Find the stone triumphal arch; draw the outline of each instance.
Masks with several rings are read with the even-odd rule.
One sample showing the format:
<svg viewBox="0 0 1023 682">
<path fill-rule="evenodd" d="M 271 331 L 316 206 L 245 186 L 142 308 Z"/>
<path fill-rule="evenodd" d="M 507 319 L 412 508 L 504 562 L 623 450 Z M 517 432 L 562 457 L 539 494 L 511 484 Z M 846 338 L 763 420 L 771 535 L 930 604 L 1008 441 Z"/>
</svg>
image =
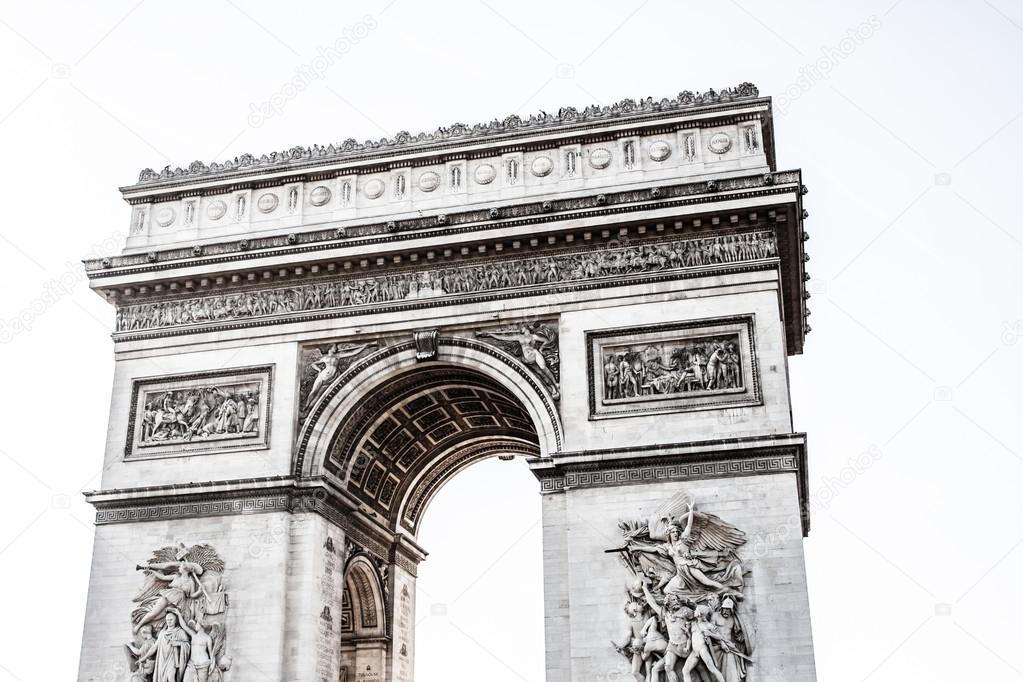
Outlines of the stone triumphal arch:
<svg viewBox="0 0 1023 682">
<path fill-rule="evenodd" d="M 805 436 L 792 430 L 787 359 L 803 350 L 807 312 L 801 173 L 776 168 L 771 102 L 746 83 L 736 88 L 467 125 L 361 144 L 353 140 L 142 174 L 121 192 L 131 207 L 130 233 L 123 253 L 85 263 L 92 287 L 116 308 L 115 371 L 102 488 L 86 495 L 96 509 L 96 539 L 80 669 L 80 680 L 412 680 L 416 573 L 427 552 L 416 542 L 421 519 L 433 496 L 459 471 L 487 457 L 524 457 L 541 485 L 548 681 L 634 679 L 811 680 L 815 677 L 801 542 L 808 529 Z"/>
</svg>

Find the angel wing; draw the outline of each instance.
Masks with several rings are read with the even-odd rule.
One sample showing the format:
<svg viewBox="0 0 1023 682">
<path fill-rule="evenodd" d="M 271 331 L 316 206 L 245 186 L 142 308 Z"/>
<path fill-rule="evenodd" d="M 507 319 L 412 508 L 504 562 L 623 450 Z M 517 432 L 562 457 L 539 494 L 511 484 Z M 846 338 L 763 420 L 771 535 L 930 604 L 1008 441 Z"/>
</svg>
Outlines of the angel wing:
<svg viewBox="0 0 1023 682">
<path fill-rule="evenodd" d="M 198 564 L 206 571 L 211 571 L 221 573 L 224 571 L 225 566 L 223 561 L 212 546 L 206 543 L 193 545 L 189 548 L 185 560 Z"/>
<path fill-rule="evenodd" d="M 705 551 L 710 550 L 722 552 L 733 553 L 746 542 L 745 532 L 712 514 L 696 511 L 689 543 L 691 548 L 696 551 Z"/>
<path fill-rule="evenodd" d="M 708 551 L 733 552 L 746 542 L 745 532 L 715 515 L 697 510 L 694 515 L 693 526 L 690 537 L 689 546 L 696 551 Z M 674 520 L 683 518 L 695 504 L 693 497 L 687 493 L 680 493 L 669 500 L 656 511 L 650 522 L 651 536 L 661 540 L 662 533 L 666 535 L 667 524 Z"/>
<path fill-rule="evenodd" d="M 534 322 L 530 327 L 530 331 L 542 340 L 537 350 L 542 354 L 550 370 L 554 373 L 556 378 L 560 379 L 559 373 L 560 365 L 560 356 L 559 341 L 557 331 L 551 326 L 538 322 Z"/>
<path fill-rule="evenodd" d="M 515 340 L 509 340 L 500 338 L 488 333 L 486 336 L 485 341 L 490 344 L 497 347 L 512 356 L 521 361 L 523 357 L 521 346 L 519 342 Z M 497 333 L 513 333 L 517 330 L 511 329 L 511 330 L 502 328 L 493 331 Z"/>
</svg>

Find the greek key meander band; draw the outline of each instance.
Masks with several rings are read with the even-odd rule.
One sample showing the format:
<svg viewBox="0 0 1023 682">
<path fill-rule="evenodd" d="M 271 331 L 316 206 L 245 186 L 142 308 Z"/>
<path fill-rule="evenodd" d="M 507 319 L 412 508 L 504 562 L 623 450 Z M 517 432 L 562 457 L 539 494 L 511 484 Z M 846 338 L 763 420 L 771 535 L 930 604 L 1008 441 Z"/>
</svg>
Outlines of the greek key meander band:
<svg viewBox="0 0 1023 682">
<path fill-rule="evenodd" d="M 662 480 L 695 479 L 793 472 L 798 474 L 800 465 L 798 455 L 793 452 L 766 456 L 757 456 L 716 461 L 682 462 L 667 464 L 623 465 L 612 469 L 557 473 L 538 472 L 542 493 L 557 492 L 574 487 L 611 485 Z M 266 496 L 129 506 L 97 510 L 96 525 L 254 513 L 300 510 L 317 512 L 352 534 L 352 538 L 373 553 L 386 556 L 386 548 L 357 529 L 346 515 L 318 496 L 305 497 L 275 494 Z M 311 505 L 304 500 L 313 500 Z"/>
<path fill-rule="evenodd" d="M 775 456 L 708 462 L 678 463 L 659 465 L 655 464 L 632 467 L 623 467 L 607 470 L 572 472 L 548 476 L 541 474 L 541 493 L 561 492 L 568 488 L 612 485 L 678 479 L 699 479 L 789 472 L 798 473 L 799 462 L 795 453 Z"/>
</svg>

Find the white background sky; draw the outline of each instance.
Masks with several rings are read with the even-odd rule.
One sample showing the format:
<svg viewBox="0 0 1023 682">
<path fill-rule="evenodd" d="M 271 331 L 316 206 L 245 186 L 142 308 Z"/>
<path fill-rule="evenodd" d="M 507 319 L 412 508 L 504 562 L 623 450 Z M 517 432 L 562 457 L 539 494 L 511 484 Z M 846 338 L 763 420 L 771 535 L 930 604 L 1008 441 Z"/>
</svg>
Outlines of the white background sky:
<svg viewBox="0 0 1023 682">
<path fill-rule="evenodd" d="M 808 185 L 812 326 L 805 354 L 790 361 L 796 430 L 809 432 L 812 491 L 832 495 L 816 508 L 805 552 L 820 680 L 1005 680 L 1022 678 L 1019 574 L 1023 568 L 1023 450 L 1019 382 L 1023 357 L 1023 243 L 1018 186 L 1023 137 L 1023 6 L 1013 1 L 866 0 L 858 3 L 634 0 L 573 2 L 275 2 L 254 0 L 59 2 L 0 4 L 0 185 L 2 192 L 0 298 L 0 479 L 4 484 L 0 533 L 0 583 L 4 588 L 0 635 L 0 680 L 70 680 L 76 675 L 92 543 L 91 512 L 79 492 L 98 487 L 112 369 L 111 308 L 88 290 L 78 260 L 116 250 L 130 217 L 115 188 L 133 182 L 140 167 L 208 161 L 308 144 L 370 138 L 531 112 L 754 82 L 775 100 L 779 168 L 802 167 Z M 521 463 L 492 462 L 469 469 L 442 491 L 426 519 L 421 541 L 433 553 L 421 571 L 419 680 L 543 680 L 538 486 Z M 257 127 L 250 125 L 250 106 L 271 99 L 304 64 L 368 15 L 376 27 L 311 85 Z M 801 70 L 829 53 L 830 76 L 798 84 Z M 873 36 L 840 53 L 847 32 L 873 20 Z M 850 476 L 849 461 L 869 451 L 872 465 Z M 23 314 L 32 330 L 12 335 L 7 325 Z"/>
</svg>

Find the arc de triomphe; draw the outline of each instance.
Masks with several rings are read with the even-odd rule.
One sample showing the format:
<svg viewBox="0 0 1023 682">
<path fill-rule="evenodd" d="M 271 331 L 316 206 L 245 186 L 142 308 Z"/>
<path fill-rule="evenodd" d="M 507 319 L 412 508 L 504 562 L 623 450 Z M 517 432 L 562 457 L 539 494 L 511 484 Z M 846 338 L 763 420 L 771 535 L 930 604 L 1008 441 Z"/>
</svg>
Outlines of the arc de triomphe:
<svg viewBox="0 0 1023 682">
<path fill-rule="evenodd" d="M 776 168 L 771 100 L 744 83 L 736 88 L 467 125 L 361 144 L 351 141 L 142 174 L 121 193 L 132 208 L 130 233 L 123 254 L 85 263 L 92 287 L 116 307 L 115 373 L 101 489 L 86 495 L 96 509 L 96 536 L 79 680 L 412 680 L 416 571 L 427 552 L 416 543 L 417 530 L 432 497 L 454 474 L 487 457 L 526 457 L 542 491 L 547 680 L 682 679 L 815 680 L 802 546 L 808 528 L 805 435 L 792 432 L 787 357 L 803 352 L 807 316 L 801 172 Z"/>
</svg>

